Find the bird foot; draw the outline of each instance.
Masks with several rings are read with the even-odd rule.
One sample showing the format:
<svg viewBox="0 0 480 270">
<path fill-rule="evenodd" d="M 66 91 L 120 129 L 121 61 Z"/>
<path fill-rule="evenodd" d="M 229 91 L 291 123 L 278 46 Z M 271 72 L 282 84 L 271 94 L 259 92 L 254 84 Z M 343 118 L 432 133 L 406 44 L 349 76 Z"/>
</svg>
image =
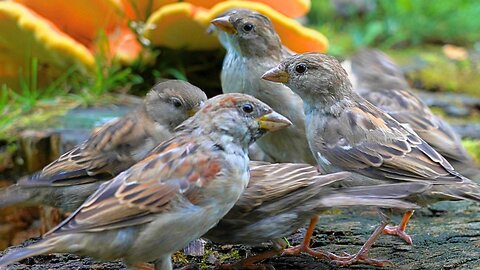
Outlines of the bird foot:
<svg viewBox="0 0 480 270">
<path fill-rule="evenodd" d="M 338 255 L 336 259 L 331 260 L 331 263 L 335 264 L 338 266 L 344 267 L 345 266 L 349 266 L 355 264 L 365 264 L 374 266 L 379 267 L 392 266 L 393 264 L 389 261 L 387 260 L 375 259 L 368 258 L 368 257 L 367 253 L 361 252 L 358 253 L 354 255 L 352 255 L 345 253 L 345 256 L 339 256 Z"/>
<path fill-rule="evenodd" d="M 284 250 L 282 254 L 283 255 L 297 255 L 302 253 L 306 253 L 310 255 L 319 259 L 327 260 L 329 261 L 334 260 L 337 258 L 342 258 L 332 253 L 321 250 L 314 250 L 304 245 L 299 245 Z"/>
<path fill-rule="evenodd" d="M 383 234 L 390 235 L 395 235 L 400 238 L 404 240 L 407 244 L 412 245 L 413 243 L 412 239 L 404 230 L 404 229 L 399 226 L 386 226 L 383 230 Z"/>
</svg>

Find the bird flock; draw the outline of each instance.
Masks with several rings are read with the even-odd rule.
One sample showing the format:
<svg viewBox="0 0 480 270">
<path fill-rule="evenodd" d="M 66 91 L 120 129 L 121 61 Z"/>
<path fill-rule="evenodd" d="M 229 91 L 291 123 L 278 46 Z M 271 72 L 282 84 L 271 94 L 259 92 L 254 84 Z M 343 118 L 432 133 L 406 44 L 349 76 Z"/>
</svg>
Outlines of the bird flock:
<svg viewBox="0 0 480 270">
<path fill-rule="evenodd" d="M 0 208 L 12 205 L 49 205 L 72 214 L 35 244 L 11 250 L 0 258 L 0 269 L 28 257 L 51 253 L 72 253 L 109 261 L 120 259 L 131 268 L 149 262 L 155 269 L 172 270 L 171 255 L 201 237 L 222 244 L 256 245 L 271 241 L 273 249 L 232 264 L 218 267 L 228 269 L 260 269 L 262 261 L 273 256 L 305 253 L 338 266 L 347 266 L 358 263 L 385 266 L 389 261 L 369 257 L 368 251 L 382 234 L 396 235 L 411 245 L 413 241 L 406 231 L 407 225 L 415 210 L 439 201 L 480 200 L 480 187 L 473 180 L 478 174 L 478 170 L 449 125 L 435 114 L 411 91 L 397 66 L 382 52 L 365 49 L 342 63 L 331 56 L 315 52 L 295 54 L 283 46 L 269 18 L 248 9 L 233 9 L 211 21 L 212 28 L 226 50 L 221 76 L 222 94 L 209 99 L 201 89 L 185 81 L 171 80 L 156 84 L 145 97 L 143 104 L 123 117 L 107 123 L 81 144 L 64 154 L 37 173 L 19 179 L 16 184 L 0 190 Z M 378 209 L 380 223 L 357 253 L 339 255 L 310 247 L 310 239 L 319 216 L 328 209 L 366 205 Z M 308 223 L 308 227 L 301 245 L 288 248 L 284 238 Z M 405 212 L 401 224 L 391 225 L 391 208 Z M 251 148 L 261 149 L 264 160 L 251 160 L 248 153 Z"/>
</svg>

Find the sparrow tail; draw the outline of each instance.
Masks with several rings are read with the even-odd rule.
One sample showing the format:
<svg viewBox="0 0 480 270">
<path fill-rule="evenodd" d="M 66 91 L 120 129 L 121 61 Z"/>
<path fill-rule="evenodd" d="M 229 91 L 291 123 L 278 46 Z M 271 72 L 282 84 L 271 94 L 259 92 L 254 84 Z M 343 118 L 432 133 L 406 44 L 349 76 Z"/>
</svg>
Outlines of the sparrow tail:
<svg viewBox="0 0 480 270">
<path fill-rule="evenodd" d="M 12 205 L 17 204 L 28 201 L 29 200 L 31 196 L 30 192 L 29 192 L 22 188 L 17 185 L 11 185 L 11 186 L 1 189 L 0 190 L 0 208 L 3 208 Z"/>
<path fill-rule="evenodd" d="M 408 197 L 417 193 L 421 193 L 430 187 L 431 185 L 427 183 L 417 182 L 419 183 L 408 183 L 390 184 L 371 186 L 365 186 L 346 188 L 337 193 L 321 198 L 323 206 L 332 207 L 340 207 L 357 206 L 361 205 L 366 206 L 375 206 L 385 208 L 414 209 L 420 208 L 417 204 L 408 201 Z"/>
<path fill-rule="evenodd" d="M 24 259 L 30 257 L 43 254 L 50 253 L 53 251 L 54 247 L 52 244 L 42 242 L 37 244 L 26 247 L 17 249 L 9 252 L 0 258 L 0 270 L 6 269 L 6 266 Z"/>
<path fill-rule="evenodd" d="M 480 202 L 480 189 L 479 185 L 475 184 L 471 183 L 473 184 L 468 184 L 457 186 L 453 186 L 451 189 L 449 186 L 445 186 L 445 189 L 440 191 L 441 193 L 445 194 L 451 198 L 462 200 L 466 200 L 464 199 Z"/>
</svg>

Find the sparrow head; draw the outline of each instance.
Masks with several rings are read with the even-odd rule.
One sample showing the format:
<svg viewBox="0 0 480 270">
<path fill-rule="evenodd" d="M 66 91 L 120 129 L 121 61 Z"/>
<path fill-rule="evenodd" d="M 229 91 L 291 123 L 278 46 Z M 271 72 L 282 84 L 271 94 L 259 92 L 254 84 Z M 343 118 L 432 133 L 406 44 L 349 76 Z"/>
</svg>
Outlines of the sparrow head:
<svg viewBox="0 0 480 270">
<path fill-rule="evenodd" d="M 156 122 L 167 125 L 173 130 L 177 126 L 196 113 L 207 99 L 207 97 L 203 91 L 197 87 L 187 82 L 178 80 L 169 80 L 163 82 L 157 83 L 148 93 L 145 100 L 145 105 L 148 115 Z"/>
<path fill-rule="evenodd" d="M 405 79 L 403 73 L 390 57 L 378 50 L 368 49 L 363 49 L 351 57 L 350 60 L 351 73 L 357 82 L 359 87 L 366 87 L 372 90 L 397 89 L 404 89 L 408 88 L 408 84 Z"/>
<path fill-rule="evenodd" d="M 351 85 L 346 72 L 336 58 L 322 53 L 305 53 L 292 56 L 284 60 L 277 66 L 271 69 L 262 75 L 262 78 L 270 81 L 283 83 L 304 99 L 308 99 L 317 100 L 317 98 L 336 98 L 351 94 Z"/>
<path fill-rule="evenodd" d="M 216 96 L 208 100 L 199 112 L 179 126 L 178 130 L 187 130 L 192 133 L 199 132 L 199 134 L 213 134 L 221 135 L 222 140 L 235 141 L 246 147 L 262 136 L 265 132 L 278 130 L 290 126 L 291 122 L 287 118 L 272 110 L 269 106 L 257 99 L 251 96 L 243 94 L 234 93 L 232 94 L 225 94 Z"/>
<path fill-rule="evenodd" d="M 243 56 L 268 56 L 275 55 L 276 51 L 280 55 L 282 45 L 279 37 L 275 31 L 273 26 L 269 18 L 261 14 L 251 10 L 245 9 L 232 9 L 211 21 L 211 24 L 218 30 L 220 42 L 228 51 L 232 51 Z"/>
</svg>

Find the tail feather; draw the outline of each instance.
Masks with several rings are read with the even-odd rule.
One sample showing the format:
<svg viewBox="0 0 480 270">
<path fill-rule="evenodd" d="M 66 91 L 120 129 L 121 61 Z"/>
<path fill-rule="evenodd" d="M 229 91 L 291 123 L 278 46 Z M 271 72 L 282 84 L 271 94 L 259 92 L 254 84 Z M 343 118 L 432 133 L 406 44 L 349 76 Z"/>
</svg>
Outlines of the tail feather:
<svg viewBox="0 0 480 270">
<path fill-rule="evenodd" d="M 463 175 L 464 176 L 472 180 L 478 184 L 480 184 L 480 168 L 479 168 L 472 162 L 458 162 L 453 161 L 455 162 L 450 162 L 451 164 L 455 169 L 457 171 Z"/>
<path fill-rule="evenodd" d="M 431 188 L 432 184 L 425 182 L 417 181 L 419 182 L 411 182 L 390 184 L 386 184 L 370 186 L 361 186 L 346 188 L 340 192 L 345 194 L 367 198 L 388 199 L 403 199 L 408 198 L 414 195 L 421 194 Z"/>
<path fill-rule="evenodd" d="M 420 208 L 417 204 L 398 199 L 375 198 L 367 197 L 363 197 L 341 196 L 336 195 L 334 196 L 329 196 L 321 199 L 322 208 L 329 207 L 338 208 L 354 206 L 373 206 L 383 208 L 410 209 L 416 209 Z"/>
<path fill-rule="evenodd" d="M 27 258 L 38 255 L 50 253 L 53 251 L 53 245 L 46 243 L 43 242 L 26 247 L 13 250 L 9 252 L 0 258 L 0 270 L 6 269 L 6 266 L 24 259 Z"/>
<path fill-rule="evenodd" d="M 470 200 L 480 202 L 480 188 L 477 184 L 471 183 L 473 184 L 456 185 L 450 186 L 448 185 L 437 187 L 432 192 L 437 194 L 441 194 L 450 200 Z"/>
<path fill-rule="evenodd" d="M 27 202 L 31 197 L 31 193 L 22 188 L 17 185 L 11 185 L 11 186 L 1 189 L 0 190 L 0 208 L 2 208 L 13 205 Z"/>
<path fill-rule="evenodd" d="M 409 201 L 409 197 L 423 192 L 431 187 L 431 184 L 424 182 L 413 182 L 409 183 L 388 184 L 371 186 L 362 186 L 346 188 L 341 188 L 336 192 L 329 195 L 318 198 L 323 207 L 333 207 L 366 206 L 373 206 L 385 208 L 414 209 L 420 208 L 417 204 Z"/>
</svg>

